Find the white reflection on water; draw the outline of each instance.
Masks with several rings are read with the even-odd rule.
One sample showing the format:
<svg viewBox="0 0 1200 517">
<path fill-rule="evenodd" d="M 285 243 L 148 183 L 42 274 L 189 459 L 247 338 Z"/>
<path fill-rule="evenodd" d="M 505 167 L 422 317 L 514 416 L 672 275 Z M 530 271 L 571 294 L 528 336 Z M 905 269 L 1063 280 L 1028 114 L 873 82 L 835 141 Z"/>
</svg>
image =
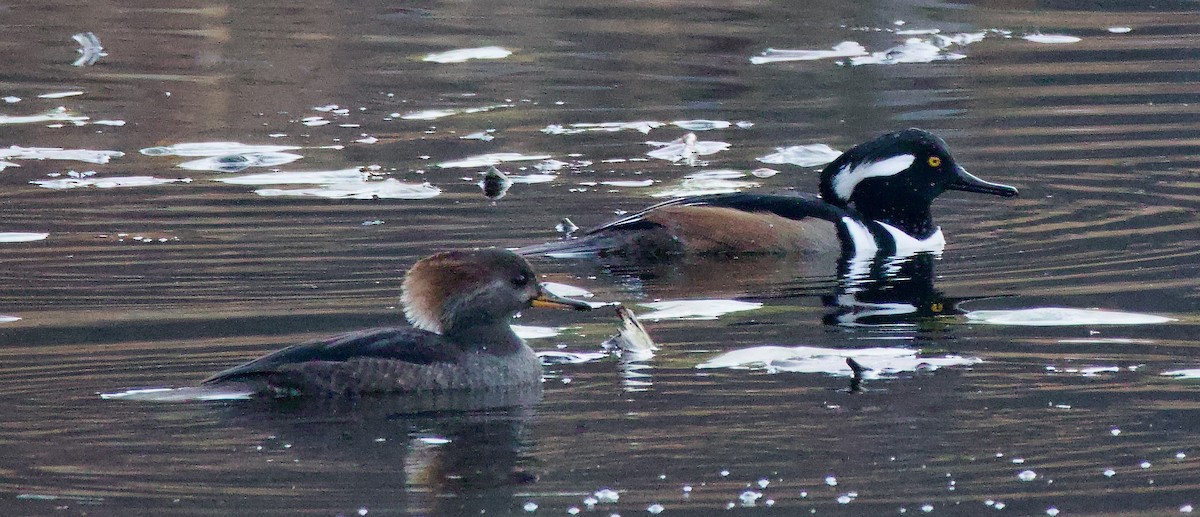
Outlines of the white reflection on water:
<svg viewBox="0 0 1200 517">
<path fill-rule="evenodd" d="M 586 298 L 590 298 L 595 295 L 588 290 L 571 285 L 553 282 L 542 282 L 541 285 L 545 290 L 555 295 L 563 297 L 574 298 L 582 297 Z"/>
<path fill-rule="evenodd" d="M 223 172 L 238 172 L 251 167 L 270 167 L 282 165 L 301 159 L 302 155 L 292 153 L 272 152 L 253 152 L 207 157 L 189 161 L 177 165 L 182 169 Z"/>
<path fill-rule="evenodd" d="M 423 58 L 423 61 L 446 64 L 447 63 L 460 63 L 474 59 L 501 59 L 511 55 L 512 51 L 496 46 L 490 46 L 476 48 L 458 49 L 437 53 L 430 53 Z"/>
<path fill-rule="evenodd" d="M 590 123 L 573 123 L 566 127 L 556 124 L 551 124 L 540 130 L 544 133 L 554 135 L 564 135 L 577 134 L 589 132 L 616 132 L 624 130 L 634 130 L 647 135 L 651 130 L 666 125 L 662 122 L 656 121 L 635 121 L 633 122 L 612 122 Z"/>
<path fill-rule="evenodd" d="M 21 319 L 20 317 L 10 316 L 4 315 L 0 315 L 0 323 L 7 323 L 17 321 Z"/>
<path fill-rule="evenodd" d="M 700 119 L 696 120 L 685 120 L 673 121 L 672 124 L 683 129 L 691 131 L 703 131 L 723 129 L 731 127 L 732 123 L 720 120 L 707 120 Z"/>
<path fill-rule="evenodd" d="M 472 156 L 456 160 L 441 162 L 436 165 L 441 168 L 469 168 L 491 166 L 499 165 L 500 163 L 518 161 L 533 161 L 550 159 L 552 155 L 527 155 L 520 153 L 502 152 L 500 153 L 492 153 Z"/>
<path fill-rule="evenodd" d="M 639 305 L 653 309 L 653 312 L 642 315 L 640 319 L 649 320 L 677 319 L 692 320 L 712 320 L 729 313 L 753 310 L 763 307 L 763 302 L 747 302 L 723 299 L 698 299 L 696 300 L 682 300 L 641 303 Z"/>
<path fill-rule="evenodd" d="M 842 153 L 824 144 L 809 144 L 776 149 L 776 152 L 756 159 L 762 162 L 772 164 L 791 164 L 803 167 L 809 167 L 827 164 L 837 158 Z"/>
<path fill-rule="evenodd" d="M 414 111 L 403 114 L 400 118 L 407 120 L 434 120 L 460 114 L 467 114 L 487 112 L 498 109 L 515 107 L 515 104 L 495 104 L 469 108 L 432 109 L 428 110 Z"/>
<path fill-rule="evenodd" d="M 537 351 L 536 354 L 544 365 L 565 364 L 580 364 L 608 357 L 608 354 L 603 352 L 571 352 L 554 350 L 552 351 Z"/>
<path fill-rule="evenodd" d="M 876 64 L 925 63 L 937 61 L 956 60 L 966 58 L 964 54 L 951 52 L 947 49 L 951 44 L 939 45 L 943 40 L 936 40 L 932 38 L 909 38 L 903 43 L 881 52 L 876 52 L 866 56 L 851 57 L 850 64 L 854 66 Z"/>
<path fill-rule="evenodd" d="M 202 401 L 237 400 L 248 400 L 253 397 L 253 392 L 233 390 L 221 387 L 184 387 L 180 388 L 152 388 L 132 389 L 121 392 L 111 393 L 101 393 L 99 398 L 107 400 L 126 400 L 152 402 L 179 402 Z"/>
<path fill-rule="evenodd" d="M 6 149 L 0 149 L 0 159 L 27 160 L 55 160 L 78 161 L 99 164 L 106 164 L 113 158 L 118 158 L 124 156 L 124 152 L 107 150 L 49 148 L 28 148 L 13 145 Z"/>
<path fill-rule="evenodd" d="M 76 96 L 84 95 L 85 91 L 73 90 L 71 91 L 55 92 L 43 94 L 37 96 L 38 98 L 47 99 L 57 99 Z"/>
<path fill-rule="evenodd" d="M 1067 35 L 1034 33 L 1023 36 L 1022 39 L 1038 43 L 1049 44 L 1062 44 L 1075 43 L 1081 41 L 1081 38 Z"/>
<path fill-rule="evenodd" d="M 321 171 L 279 172 L 255 174 L 216 179 L 216 181 L 229 184 L 246 185 L 310 184 L 330 184 L 359 181 L 363 180 L 365 174 L 360 166 L 348 169 Z"/>
<path fill-rule="evenodd" d="M 763 369 L 769 372 L 822 373 L 838 376 L 850 377 L 855 374 L 846 361 L 847 357 L 853 359 L 869 370 L 863 371 L 863 377 L 869 379 L 895 375 L 903 372 L 930 371 L 949 366 L 969 366 L 983 362 L 981 358 L 950 355 L 938 357 L 920 357 L 918 350 L 896 347 L 883 347 L 859 349 L 840 349 L 804 346 L 793 347 L 771 346 L 760 346 L 731 351 L 699 364 L 697 368 Z"/>
<path fill-rule="evenodd" d="M 526 340 L 535 339 L 543 339 L 558 336 L 563 329 L 559 328 L 539 326 L 515 325 L 510 325 L 516 335 L 521 338 Z"/>
<path fill-rule="evenodd" d="M 739 171 L 727 169 L 709 170 L 687 175 L 679 184 L 665 188 L 653 194 L 652 197 L 677 197 L 701 195 L 736 192 L 746 188 L 750 188 L 758 186 L 757 182 L 738 180 L 747 174 Z"/>
<path fill-rule="evenodd" d="M 10 243 L 29 242 L 43 240 L 48 237 L 49 233 L 23 232 L 0 232 L 0 243 Z"/>
<path fill-rule="evenodd" d="M 1178 379 L 1189 380 L 1200 380 L 1200 368 L 1195 369 L 1186 369 L 1167 371 L 1161 373 L 1161 375 L 1174 377 Z"/>
<path fill-rule="evenodd" d="M 254 191 L 259 195 L 268 197 L 281 196 L 300 196 L 321 197 L 335 199 L 425 199 L 435 197 L 441 193 L 440 189 L 428 184 L 416 184 L 404 183 L 394 179 L 374 180 L 371 174 L 358 167 L 346 169 L 319 171 L 277 172 L 246 175 L 227 178 L 217 178 L 216 181 L 229 184 L 258 186 L 267 185 L 319 185 L 318 187 L 299 189 L 261 189 Z"/>
<path fill-rule="evenodd" d="M 792 50 L 768 48 L 760 55 L 749 58 L 752 64 L 760 64 L 789 61 L 804 61 L 843 57 L 861 56 L 867 54 L 867 50 L 859 43 L 852 41 L 845 41 L 836 45 L 830 50 Z"/>
<path fill-rule="evenodd" d="M 868 53 L 865 47 L 855 41 L 845 41 L 837 45 L 831 50 L 802 50 L 768 49 L 760 55 L 751 58 L 751 63 L 758 64 L 786 61 L 801 61 L 847 57 L 850 65 L 885 65 L 905 63 L 927 63 L 937 61 L 964 59 L 966 55 L 950 51 L 951 47 L 964 47 L 984 39 L 986 32 L 962 33 L 943 35 L 935 29 L 894 31 L 888 30 L 899 35 L 919 35 L 923 37 L 910 37 L 900 44 L 879 52 Z"/>
<path fill-rule="evenodd" d="M 600 184 L 609 186 L 620 187 L 639 188 L 652 186 L 655 180 L 647 179 L 645 180 L 608 180 L 599 182 Z"/>
<path fill-rule="evenodd" d="M 170 156 L 193 157 L 218 156 L 227 155 L 257 153 L 274 153 L 301 149 L 301 146 L 273 145 L 250 145 L 237 142 L 199 142 L 195 143 L 181 143 L 168 146 L 159 146 L 140 149 L 140 153 L 149 156 Z"/>
<path fill-rule="evenodd" d="M 19 116 L 12 116 L 0 114 L 0 124 L 19 124 L 49 122 L 71 122 L 77 125 L 84 125 L 91 117 L 71 112 L 64 107 L 57 107 L 35 115 Z"/>
<path fill-rule="evenodd" d="M 648 141 L 644 144 L 659 148 L 645 153 L 651 157 L 676 162 L 683 162 L 689 165 L 696 165 L 696 157 L 714 154 L 728 149 L 730 144 L 718 141 L 699 141 L 695 133 L 690 133 L 678 139 L 668 142 Z"/>
<path fill-rule="evenodd" d="M 117 177 L 99 178 L 95 177 L 67 178 L 52 180 L 37 180 L 29 182 L 44 188 L 61 190 L 91 187 L 103 189 L 131 187 L 141 187 L 154 186 L 173 183 L 190 183 L 192 178 L 160 178 L 149 176 L 130 176 L 126 177 Z"/>
<path fill-rule="evenodd" d="M 1116 366 L 1095 366 L 1078 368 L 1076 367 L 1063 367 L 1047 366 L 1046 369 L 1049 372 L 1053 372 L 1078 374 L 1084 377 L 1095 377 L 1102 373 L 1115 373 L 1120 371 L 1120 367 Z"/>
<path fill-rule="evenodd" d="M 968 323 L 1023 326 L 1069 326 L 1159 324 L 1176 320 L 1170 318 L 1153 315 L 1092 309 L 1084 309 L 1052 307 L 1013 310 L 987 310 L 966 312 Z"/>
<path fill-rule="evenodd" d="M 319 187 L 300 189 L 259 189 L 254 192 L 259 195 L 266 197 L 281 197 L 285 196 L 308 197 L 317 197 L 333 199 L 403 199 L 412 200 L 433 198 L 441 194 L 441 190 L 429 184 L 417 184 L 403 183 L 393 178 L 389 178 L 381 181 L 370 181 L 358 180 L 327 184 Z"/>
<path fill-rule="evenodd" d="M 79 67 L 93 65 L 98 62 L 100 58 L 109 55 L 105 51 L 98 37 L 91 32 L 73 34 L 72 39 L 81 46 L 76 50 L 80 55 L 71 65 Z"/>
</svg>

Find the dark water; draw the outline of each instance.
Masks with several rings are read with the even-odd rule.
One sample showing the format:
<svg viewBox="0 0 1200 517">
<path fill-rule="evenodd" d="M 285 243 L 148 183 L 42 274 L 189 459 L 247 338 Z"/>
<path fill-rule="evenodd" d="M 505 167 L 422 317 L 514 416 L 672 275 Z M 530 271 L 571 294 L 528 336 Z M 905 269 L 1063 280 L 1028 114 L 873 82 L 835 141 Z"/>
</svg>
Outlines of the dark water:
<svg viewBox="0 0 1200 517">
<path fill-rule="evenodd" d="M 0 512 L 9 515 L 307 515 L 648 514 L 661 506 L 666 514 L 887 515 L 1176 515 L 1200 504 L 1200 385 L 1200 231 L 1200 12 L 1194 2 L 615 2 L 204 3 L 17 2 L 0 5 L 0 97 L 0 143 L 0 193 L 0 240 L 22 240 L 18 232 L 49 233 L 45 239 L 0 243 L 0 317 L 0 350 Z M 563 215 L 584 227 L 653 202 L 698 172 L 733 169 L 757 191 L 815 190 L 815 168 L 759 161 L 782 146 L 823 143 L 841 150 L 887 130 L 920 125 L 945 137 L 959 161 L 978 176 L 1020 187 L 1016 200 L 948 193 L 934 207 L 949 243 L 939 259 L 912 262 L 897 283 L 850 293 L 837 285 L 834 258 L 701 261 L 643 269 L 539 259 L 544 279 L 588 289 L 605 301 L 735 300 L 763 306 L 710 319 L 646 319 L 662 350 L 651 360 L 626 365 L 611 357 L 548 367 L 544 396 L 514 409 L 407 414 L 401 401 L 271 406 L 245 402 L 154 404 L 99 399 L 98 393 L 194 383 L 210 373 L 284 345 L 345 330 L 395 322 L 400 273 L 422 255 L 449 247 L 516 246 L 552 240 Z M 768 345 L 845 350 L 876 372 L 893 360 L 858 349 L 879 348 L 892 355 L 918 350 L 925 365 L 867 381 L 864 393 L 847 392 L 848 379 L 793 357 L 741 367 L 695 368 L 721 353 Z M 984 37 L 943 49 L 964 59 L 838 66 L 844 58 L 751 64 L 766 48 L 826 50 L 848 40 L 876 53 L 929 34 L 898 34 L 925 29 Z M 469 156 L 503 152 L 567 162 L 543 183 L 517 183 L 498 201 L 485 200 L 476 184 L 487 166 L 439 167 Z M 538 349 L 593 353 L 616 326 L 610 314 L 529 313 L 519 323 L 568 330 L 530 343 Z M 648 157 L 649 141 L 669 142 L 689 132 L 670 122 L 716 120 L 729 127 L 697 132 L 698 140 L 730 144 L 695 166 Z M 180 167 L 203 158 L 142 149 L 203 142 L 299 147 L 256 154 L 225 149 L 215 171 Z M 844 296 L 879 302 L 965 302 L 943 317 L 879 316 Z M 1031 309 L 1060 326 L 983 325 L 980 311 Z M 452 63 L 422 61 L 430 53 L 490 46 L 511 50 L 509 57 Z M 83 67 L 72 35 L 91 31 L 108 54 Z M 560 134 L 556 126 L 641 121 L 660 127 Z M 271 172 L 344 171 L 318 180 L 244 178 Z M 120 152 L 81 156 L 13 150 L 8 146 Z M 541 158 L 500 164 L 513 175 L 530 175 Z M 1029 34 L 1075 36 L 1075 42 L 1030 42 Z M 1046 308 L 1099 309 L 1130 314 L 1067 313 Z M 442 118 L 412 118 L 425 110 L 458 110 Z M 748 174 L 764 165 L 780 172 L 764 179 Z M 962 360 L 935 370 L 929 366 L 949 356 Z M 361 189 L 367 199 L 334 198 Z M 1191 380 L 1163 374 L 1192 369 Z"/>
</svg>

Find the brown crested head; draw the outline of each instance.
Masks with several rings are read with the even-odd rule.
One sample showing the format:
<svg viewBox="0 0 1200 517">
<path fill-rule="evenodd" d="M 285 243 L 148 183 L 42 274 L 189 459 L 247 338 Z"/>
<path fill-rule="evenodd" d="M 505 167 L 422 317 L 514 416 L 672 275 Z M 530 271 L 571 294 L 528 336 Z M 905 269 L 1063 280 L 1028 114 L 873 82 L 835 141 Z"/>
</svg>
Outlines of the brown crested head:
<svg viewBox="0 0 1200 517">
<path fill-rule="evenodd" d="M 572 300 L 559 299 L 543 293 L 533 270 L 525 259 L 507 250 L 489 248 L 483 249 L 441 252 L 418 261 L 407 273 L 403 282 L 401 299 L 406 317 L 414 327 L 443 334 L 465 326 L 493 324 L 500 321 L 505 322 L 517 312 L 532 305 L 577 308 L 586 304 Z"/>
</svg>

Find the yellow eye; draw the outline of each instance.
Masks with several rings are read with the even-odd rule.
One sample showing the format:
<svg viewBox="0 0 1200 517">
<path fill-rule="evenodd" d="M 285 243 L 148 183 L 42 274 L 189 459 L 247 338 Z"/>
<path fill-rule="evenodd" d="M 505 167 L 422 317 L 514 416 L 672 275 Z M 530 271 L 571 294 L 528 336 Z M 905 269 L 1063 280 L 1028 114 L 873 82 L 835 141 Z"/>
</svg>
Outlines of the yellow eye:
<svg viewBox="0 0 1200 517">
<path fill-rule="evenodd" d="M 941 158 L 936 156 L 929 157 L 927 162 L 930 166 L 935 168 L 940 166 L 942 162 Z"/>
</svg>

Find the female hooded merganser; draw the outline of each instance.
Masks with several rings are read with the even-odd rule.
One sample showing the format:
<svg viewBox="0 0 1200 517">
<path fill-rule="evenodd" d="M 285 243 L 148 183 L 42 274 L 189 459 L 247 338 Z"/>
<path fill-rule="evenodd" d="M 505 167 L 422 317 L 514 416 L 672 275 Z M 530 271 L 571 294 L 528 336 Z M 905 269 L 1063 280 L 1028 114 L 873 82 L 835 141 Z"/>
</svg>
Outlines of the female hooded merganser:
<svg viewBox="0 0 1200 517">
<path fill-rule="evenodd" d="M 534 351 L 511 330 L 510 321 L 514 314 L 528 307 L 591 309 L 587 303 L 555 296 L 543 290 L 528 262 L 510 251 L 495 249 L 441 252 L 414 263 L 403 281 L 401 299 L 406 317 L 415 328 L 382 328 L 358 331 L 288 347 L 214 375 L 203 381 L 203 385 L 234 383 L 277 395 L 393 393 L 439 392 L 461 390 L 496 390 L 540 384 L 542 369 Z"/>
<path fill-rule="evenodd" d="M 940 228 L 933 224 L 930 212 L 932 200 L 949 189 L 1011 197 L 1019 192 L 1013 187 L 980 180 L 956 163 L 942 139 L 926 131 L 913 128 L 887 134 L 849 149 L 823 169 L 820 181 L 820 195 L 772 195 L 737 193 L 694 196 L 671 200 L 591 229 L 578 238 L 518 249 L 522 255 L 541 254 L 556 256 L 599 255 L 654 257 L 683 254 L 810 253 L 841 250 L 857 257 L 939 251 L 945 244 Z"/>
</svg>

